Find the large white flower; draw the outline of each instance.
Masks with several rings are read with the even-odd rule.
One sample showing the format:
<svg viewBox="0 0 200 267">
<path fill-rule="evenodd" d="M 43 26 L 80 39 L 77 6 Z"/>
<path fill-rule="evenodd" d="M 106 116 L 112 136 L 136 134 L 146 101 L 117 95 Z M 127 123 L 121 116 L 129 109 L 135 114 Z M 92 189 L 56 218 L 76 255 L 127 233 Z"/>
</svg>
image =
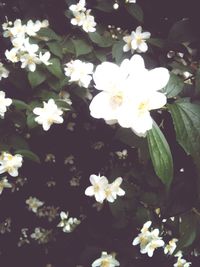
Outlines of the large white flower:
<svg viewBox="0 0 200 267">
<path fill-rule="evenodd" d="M 63 114 L 63 111 L 59 108 L 58 107 L 53 99 L 49 99 L 48 102 L 43 102 L 43 108 L 36 107 L 33 111 L 34 114 L 38 115 L 35 119 L 35 120 L 38 124 L 42 124 L 43 128 L 45 131 L 49 130 L 52 124 L 54 123 L 58 124 L 63 123 L 63 119 L 61 115 Z"/>
<path fill-rule="evenodd" d="M 160 248 L 158 247 L 163 247 L 165 243 L 164 242 L 160 236 L 159 238 L 159 230 L 157 229 L 155 229 L 151 231 L 149 231 L 149 227 L 151 226 L 151 221 L 147 221 L 143 226 L 139 235 L 134 239 L 132 244 L 135 246 L 136 245 L 140 244 L 140 251 L 142 254 L 146 254 L 147 253 L 149 257 L 152 257 L 155 249 Z"/>
<path fill-rule="evenodd" d="M 22 165 L 23 159 L 21 155 L 19 154 L 13 155 L 9 154 L 11 153 L 3 152 L 0 158 L 0 174 L 7 172 L 12 176 L 14 177 L 18 176 L 18 167 L 19 169 Z"/>
<path fill-rule="evenodd" d="M 148 47 L 146 43 L 146 40 L 150 38 L 151 35 L 150 32 L 142 32 L 142 27 L 140 26 L 138 26 L 135 31 L 133 31 L 132 30 L 131 35 L 126 35 L 128 36 L 123 37 L 123 39 L 126 43 L 123 48 L 123 51 L 126 52 L 130 50 L 132 52 L 136 51 L 140 53 L 141 52 L 146 52 L 148 49 Z"/>
<path fill-rule="evenodd" d="M 134 55 L 130 60 L 126 59 L 121 63 L 120 67 L 113 63 L 105 62 L 99 65 L 93 75 L 96 89 L 103 91 L 94 97 L 89 107 L 91 115 L 95 118 L 102 118 L 107 122 L 118 122 L 123 127 L 132 129 L 138 136 L 145 136 L 147 131 L 151 129 L 153 121 L 150 115 L 150 110 L 156 109 L 160 108 L 166 104 L 166 95 L 158 91 L 166 85 L 169 79 L 169 73 L 167 69 L 163 68 L 156 68 L 151 70 L 147 70 L 144 65 L 144 61 L 140 55 Z"/>
<path fill-rule="evenodd" d="M 106 197 L 106 189 L 108 185 L 108 181 L 106 177 L 98 175 L 98 176 L 93 174 L 93 175 L 89 176 L 91 177 L 89 178 L 92 185 L 88 187 L 85 191 L 85 195 L 90 196 L 94 196 L 97 202 L 103 203 Z"/>
<path fill-rule="evenodd" d="M 12 100 L 9 98 L 5 98 L 5 92 L 1 91 L 0 92 L 0 117 L 3 118 L 4 118 L 4 115 L 7 110 L 7 107 L 11 105 L 12 104 Z"/>
<path fill-rule="evenodd" d="M 107 254 L 107 252 L 103 251 L 100 258 L 95 260 L 92 264 L 92 267 L 111 267 L 120 266 L 120 265 L 119 261 L 116 260 L 114 255 L 110 254 Z"/>
<path fill-rule="evenodd" d="M 119 177 L 115 179 L 116 180 L 112 182 L 112 183 L 107 186 L 106 191 L 106 200 L 109 202 L 114 202 L 116 200 L 117 196 L 121 196 L 125 195 L 125 191 L 121 188 L 120 187 L 120 186 L 122 182 L 123 181 L 121 177 Z"/>
<path fill-rule="evenodd" d="M 9 72 L 0 61 L 0 80 L 3 78 L 7 78 L 9 74 Z"/>
<path fill-rule="evenodd" d="M 93 64 L 91 63 L 82 62 L 81 60 L 73 60 L 66 64 L 66 68 L 64 68 L 66 77 L 67 76 L 70 77 L 70 82 L 77 82 L 79 86 L 82 86 L 86 88 L 88 87 L 90 82 L 92 79 L 91 75 L 93 72 Z"/>
</svg>

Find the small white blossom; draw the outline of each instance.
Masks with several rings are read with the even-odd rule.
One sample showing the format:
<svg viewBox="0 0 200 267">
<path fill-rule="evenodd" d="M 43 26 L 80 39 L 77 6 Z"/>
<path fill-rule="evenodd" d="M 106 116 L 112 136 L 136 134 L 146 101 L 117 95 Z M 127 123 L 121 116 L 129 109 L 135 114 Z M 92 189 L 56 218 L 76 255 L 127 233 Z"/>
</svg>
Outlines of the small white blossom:
<svg viewBox="0 0 200 267">
<path fill-rule="evenodd" d="M 45 52 L 43 55 L 40 51 L 39 56 L 39 60 L 44 64 L 47 66 L 52 64 L 53 63 L 49 62 L 49 60 L 51 56 L 50 52 L 46 51 L 48 52 Z"/>
<path fill-rule="evenodd" d="M 106 191 L 105 191 L 108 185 L 108 181 L 106 177 L 98 175 L 98 176 L 93 174 L 93 175 L 89 176 L 91 177 L 89 178 L 92 185 L 93 186 L 89 186 L 85 191 L 85 195 L 90 196 L 94 196 L 97 202 L 103 203 L 106 197 Z"/>
<path fill-rule="evenodd" d="M 126 0 L 126 3 L 136 3 L 136 0 Z"/>
<path fill-rule="evenodd" d="M 176 248 L 176 244 L 178 241 L 178 239 L 174 238 L 173 239 L 169 241 L 169 243 L 165 246 L 164 251 L 165 255 L 166 254 L 172 255 Z"/>
<path fill-rule="evenodd" d="M 189 262 L 188 262 L 184 259 L 179 257 L 177 260 L 177 262 L 172 266 L 177 267 L 188 267 L 193 263 Z"/>
<path fill-rule="evenodd" d="M 4 188 L 11 188 L 12 186 L 13 185 L 9 183 L 7 179 L 8 178 L 2 178 L 4 179 L 0 180 L 0 194 L 2 194 Z"/>
<path fill-rule="evenodd" d="M 43 102 L 43 108 L 36 107 L 33 111 L 34 114 L 38 115 L 35 119 L 35 120 L 38 124 L 42 124 L 43 128 L 45 131 L 49 130 L 52 124 L 54 123 L 59 124 L 63 123 L 63 119 L 61 115 L 63 114 L 63 111 L 59 108 L 58 107 L 53 99 L 49 99 L 48 102 Z"/>
<path fill-rule="evenodd" d="M 35 213 L 37 212 L 38 208 L 42 206 L 42 205 L 45 203 L 41 201 L 35 197 L 30 197 L 26 200 L 26 204 L 28 205 L 29 210 L 30 210 Z"/>
<path fill-rule="evenodd" d="M 61 227 L 62 227 L 63 232 L 69 233 L 73 231 L 73 230 L 82 222 L 76 218 L 75 218 L 70 217 L 69 219 L 69 214 L 68 212 L 66 213 L 62 211 L 60 214 L 61 222 L 56 226 Z"/>
<path fill-rule="evenodd" d="M 36 36 L 36 34 L 41 28 L 42 27 L 42 23 L 38 20 L 35 22 L 34 22 L 31 20 L 29 20 L 26 25 L 26 33 L 30 36 Z"/>
<path fill-rule="evenodd" d="M 75 12 L 85 12 L 86 11 L 85 4 L 86 6 L 85 0 L 80 0 L 76 5 L 72 5 L 68 8 L 74 13 Z"/>
<path fill-rule="evenodd" d="M 9 98 L 5 98 L 5 93 L 4 91 L 0 91 L 0 117 L 3 118 L 4 118 L 5 112 L 7 111 L 7 107 L 11 105 L 12 104 L 12 100 Z"/>
<path fill-rule="evenodd" d="M 116 260 L 114 255 L 110 254 L 106 253 L 108 252 L 103 251 L 100 258 L 96 259 L 92 264 L 92 267 L 111 267 L 120 266 L 120 265 L 119 261 Z"/>
<path fill-rule="evenodd" d="M 81 60 L 73 60 L 66 64 L 66 68 L 64 68 L 66 77 L 67 76 L 70 77 L 70 82 L 77 82 L 79 86 L 82 86 L 86 88 L 88 87 L 90 82 L 92 79 L 91 75 L 93 72 L 93 64 L 91 63 L 82 62 Z"/>
<path fill-rule="evenodd" d="M 81 12 L 74 12 L 74 18 L 71 19 L 71 24 L 77 26 L 75 25 L 79 26 L 82 26 L 84 22 L 86 17 L 85 13 Z"/>
<path fill-rule="evenodd" d="M 7 50 L 5 51 L 5 55 L 7 59 L 8 60 L 12 62 L 13 63 L 15 63 L 19 61 L 18 50 L 18 49 L 14 47 L 15 48 L 10 49 L 12 50 Z"/>
<path fill-rule="evenodd" d="M 0 80 L 3 78 L 7 78 L 9 74 L 9 72 L 0 61 Z"/>
<path fill-rule="evenodd" d="M 128 155 L 128 153 L 126 149 L 121 150 L 123 151 L 116 151 L 115 153 L 118 157 L 120 159 L 126 159 Z"/>
<path fill-rule="evenodd" d="M 26 53 L 28 54 L 23 54 L 20 58 L 20 60 L 22 64 L 21 63 L 21 68 L 26 68 L 26 67 L 32 72 L 34 72 L 36 69 L 36 64 L 40 64 L 41 62 L 37 55 L 33 53 L 34 54 L 30 54 Z"/>
<path fill-rule="evenodd" d="M 123 47 L 123 51 L 126 52 L 130 50 L 132 52 L 136 51 L 140 53 L 141 52 L 146 52 L 148 49 L 148 47 L 146 43 L 146 40 L 150 38 L 151 35 L 150 32 L 142 32 L 142 27 L 140 26 L 138 26 L 135 31 L 133 31 L 132 30 L 131 35 L 126 35 L 128 36 L 123 37 L 123 39 L 126 43 L 127 44 Z"/>
<path fill-rule="evenodd" d="M 92 10 L 87 10 L 85 18 L 83 21 L 82 27 L 85 32 L 95 32 L 96 30 L 96 23 L 94 17 L 95 16 L 90 15 L 90 11 Z"/>
<path fill-rule="evenodd" d="M 9 154 L 11 153 L 3 152 L 0 158 L 0 174 L 7 172 L 12 176 L 14 177 L 18 176 L 18 167 L 19 169 L 22 165 L 23 159 L 21 155 L 19 154 L 13 155 Z"/>
<path fill-rule="evenodd" d="M 121 177 L 117 177 L 115 181 L 108 185 L 105 191 L 106 191 L 106 199 L 107 201 L 112 203 L 113 202 L 116 200 L 117 196 L 123 196 L 125 195 L 125 191 L 121 188 L 120 187 L 120 186 L 122 182 L 123 181 Z"/>
<path fill-rule="evenodd" d="M 149 257 L 152 257 L 155 249 L 160 248 L 158 247 L 163 247 L 165 243 L 164 242 L 160 236 L 159 238 L 159 230 L 157 229 L 155 229 L 151 231 L 149 231 L 149 227 L 150 227 L 152 222 L 150 221 L 149 221 L 144 224 L 140 234 L 134 239 L 132 244 L 135 246 L 136 245 L 140 244 L 140 251 L 142 254 L 146 254 L 147 253 Z"/>
</svg>

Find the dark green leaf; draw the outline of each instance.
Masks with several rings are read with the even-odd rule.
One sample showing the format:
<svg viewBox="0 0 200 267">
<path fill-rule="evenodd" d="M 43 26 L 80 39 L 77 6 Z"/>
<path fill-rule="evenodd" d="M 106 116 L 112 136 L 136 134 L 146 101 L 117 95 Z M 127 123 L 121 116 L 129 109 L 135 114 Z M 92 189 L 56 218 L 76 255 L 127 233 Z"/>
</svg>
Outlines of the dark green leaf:
<svg viewBox="0 0 200 267">
<path fill-rule="evenodd" d="M 49 71 L 50 72 L 59 79 L 62 79 L 64 75 L 63 73 L 63 69 L 62 69 L 60 60 L 56 58 L 51 58 L 49 62 L 53 64 L 47 66 L 47 68 Z"/>
<path fill-rule="evenodd" d="M 28 159 L 37 163 L 40 163 L 40 160 L 38 156 L 34 153 L 32 151 L 23 149 L 23 150 L 21 149 L 16 151 L 15 150 L 15 154 L 19 154 L 23 156 L 23 157 Z"/>
<path fill-rule="evenodd" d="M 12 103 L 15 107 L 17 110 L 24 110 L 29 109 L 29 106 L 23 101 L 15 99 L 12 99 Z"/>
<path fill-rule="evenodd" d="M 43 72 L 39 70 L 34 71 L 36 72 L 29 72 L 28 75 L 28 79 L 30 83 L 32 88 L 36 87 L 42 83 L 46 80 L 46 74 Z"/>
<path fill-rule="evenodd" d="M 141 8 L 138 4 L 128 4 L 127 3 L 126 8 L 129 14 L 133 17 L 138 21 L 141 23 L 143 22 L 143 16 L 144 18 L 143 12 Z"/>
<path fill-rule="evenodd" d="M 112 48 L 112 55 L 115 60 L 116 60 L 116 63 L 120 64 L 123 58 L 124 53 L 123 51 L 123 47 L 125 44 L 126 43 L 122 40 L 115 42 Z"/>
<path fill-rule="evenodd" d="M 171 153 L 170 148 L 163 134 L 157 124 L 154 121 L 153 127 L 152 129 L 148 131 L 147 137 L 149 149 L 150 154 L 154 168 L 155 171 L 157 175 L 165 185 L 166 185 L 168 189 L 173 179 L 173 161 Z"/>
<path fill-rule="evenodd" d="M 195 83 L 195 89 L 196 93 L 200 94 L 200 66 L 197 70 L 196 74 Z"/>
<path fill-rule="evenodd" d="M 170 76 L 170 78 L 168 83 L 164 89 L 163 90 L 166 94 L 168 98 L 174 97 L 180 93 L 183 89 L 184 85 L 184 81 L 179 77 L 173 73 L 171 73 Z"/>
<path fill-rule="evenodd" d="M 163 39 L 155 38 L 149 38 L 151 39 L 147 39 L 147 42 L 154 46 L 161 48 L 165 47 L 164 46 L 165 41 Z"/>
<path fill-rule="evenodd" d="M 97 5 L 93 7 L 96 9 L 106 12 L 112 12 L 113 10 L 113 3 L 110 2 L 106 0 L 97 0 Z"/>
<path fill-rule="evenodd" d="M 93 49 L 92 46 L 85 41 L 81 39 L 71 39 L 73 44 L 74 44 L 76 54 L 77 58 L 78 56 L 87 54 L 91 52 L 92 52 Z"/>
<path fill-rule="evenodd" d="M 93 42 L 99 46 L 100 47 L 108 47 L 112 46 L 113 42 L 114 44 L 114 38 L 113 40 L 109 32 L 105 33 L 105 35 L 101 35 L 97 32 L 91 32 L 93 33 L 88 33 L 89 37 L 91 40 Z"/>
<path fill-rule="evenodd" d="M 49 48 L 50 52 L 61 59 L 62 59 L 62 47 L 60 43 L 61 42 L 55 41 L 47 43 L 47 45 Z"/>
<path fill-rule="evenodd" d="M 60 41 L 61 39 L 61 37 L 56 34 L 52 29 L 48 28 L 43 28 L 38 32 L 38 36 L 41 37 L 42 40 L 46 41 L 51 40 L 55 40 Z"/>
<path fill-rule="evenodd" d="M 37 126 L 38 126 L 37 122 L 35 121 L 35 117 L 36 117 L 33 113 L 29 113 L 27 116 L 27 124 L 28 128 L 32 129 L 36 127 Z"/>
</svg>

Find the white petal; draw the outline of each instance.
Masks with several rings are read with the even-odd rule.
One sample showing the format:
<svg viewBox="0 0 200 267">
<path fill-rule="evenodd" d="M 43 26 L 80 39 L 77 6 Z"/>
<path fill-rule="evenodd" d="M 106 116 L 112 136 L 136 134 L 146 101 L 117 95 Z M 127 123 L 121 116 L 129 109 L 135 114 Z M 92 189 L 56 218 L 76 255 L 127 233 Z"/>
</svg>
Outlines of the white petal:
<svg viewBox="0 0 200 267">
<path fill-rule="evenodd" d="M 93 186 L 89 186 L 85 191 L 85 195 L 89 196 L 93 196 L 94 194 L 94 190 Z"/>
<path fill-rule="evenodd" d="M 159 92 L 156 92 L 152 94 L 150 99 L 149 100 L 149 108 L 150 110 L 157 109 L 161 108 L 162 107 L 167 103 L 167 99 L 165 95 L 164 94 Z"/>
<path fill-rule="evenodd" d="M 149 89 L 155 90 L 156 91 L 161 89 L 165 87 L 167 84 L 169 80 L 169 76 L 170 77 L 168 69 L 161 67 L 160 67 L 149 71 L 147 79 L 148 79 L 149 83 Z"/>
<path fill-rule="evenodd" d="M 148 49 L 148 47 L 146 43 L 144 42 L 142 42 L 138 47 L 139 51 L 144 52 L 146 52 Z"/>
</svg>

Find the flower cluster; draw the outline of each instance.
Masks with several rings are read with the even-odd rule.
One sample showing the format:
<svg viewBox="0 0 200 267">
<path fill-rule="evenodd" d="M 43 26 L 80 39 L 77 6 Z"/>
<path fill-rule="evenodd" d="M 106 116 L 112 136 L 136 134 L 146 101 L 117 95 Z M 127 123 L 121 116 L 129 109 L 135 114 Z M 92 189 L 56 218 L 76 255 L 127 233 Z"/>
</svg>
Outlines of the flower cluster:
<svg viewBox="0 0 200 267">
<path fill-rule="evenodd" d="M 61 115 L 63 114 L 63 111 L 59 108 L 58 107 L 53 99 L 49 99 L 48 102 L 43 102 L 43 108 L 37 107 L 33 109 L 33 113 L 37 115 L 38 116 L 34 119 L 37 123 L 42 125 L 44 130 L 46 131 L 50 129 L 51 125 L 54 123 L 59 124 L 63 123 L 63 119 Z"/>
<path fill-rule="evenodd" d="M 140 53 L 142 52 L 146 52 L 148 49 L 148 47 L 146 43 L 146 40 L 149 39 L 151 35 L 150 32 L 142 32 L 142 27 L 140 26 L 138 26 L 135 31 L 132 31 L 130 35 L 124 36 L 123 39 L 126 43 L 123 48 L 123 50 L 124 52 L 128 52 L 130 49 L 132 53 L 135 51 Z"/>
<path fill-rule="evenodd" d="M 7 107 L 11 105 L 12 104 L 12 100 L 9 98 L 5 98 L 5 93 L 4 91 L 0 91 L 0 117 L 3 118 L 4 118 L 5 112 L 7 111 Z"/>
<path fill-rule="evenodd" d="M 101 63 L 96 69 L 93 75 L 96 89 L 102 91 L 95 96 L 90 104 L 90 114 L 95 118 L 103 118 L 107 123 L 112 124 L 118 122 L 123 127 L 130 128 L 139 136 L 146 136 L 147 131 L 151 129 L 153 124 L 153 120 L 150 115 L 150 110 L 161 108 L 166 104 L 167 99 L 164 93 L 157 92 L 168 84 L 169 76 L 169 72 L 166 68 L 160 67 L 148 71 L 145 67 L 143 58 L 139 55 L 134 55 L 130 60 L 124 59 L 120 66 L 113 63 L 107 62 Z"/>
<path fill-rule="evenodd" d="M 23 159 L 21 155 L 19 154 L 13 155 L 9 154 L 11 153 L 3 152 L 0 157 L 0 174 L 7 172 L 12 176 L 14 177 L 18 176 L 18 167 L 19 169 L 22 165 Z"/>
<path fill-rule="evenodd" d="M 125 195 L 125 192 L 120 186 L 122 182 L 122 178 L 120 177 L 116 178 L 115 181 L 110 184 L 108 183 L 108 179 L 104 176 L 96 175 L 92 174 L 89 179 L 92 185 L 88 187 L 85 191 L 85 194 L 88 196 L 94 196 L 97 202 L 104 203 L 102 202 L 106 199 L 109 202 L 113 202 L 116 200 L 117 196 L 121 196 Z"/>
<path fill-rule="evenodd" d="M 72 60 L 68 63 L 66 64 L 66 68 L 64 68 L 65 72 L 65 75 L 70 78 L 69 82 L 75 82 L 80 86 L 84 86 L 82 87 L 88 88 L 89 85 L 91 80 L 92 80 L 91 74 L 93 73 L 93 67 L 94 67 L 92 63 L 87 63 L 77 59 L 78 60 Z"/>
<path fill-rule="evenodd" d="M 7 78 L 9 74 L 9 72 L 0 61 L 0 80 L 3 78 Z"/>
<path fill-rule="evenodd" d="M 58 225 L 58 227 L 62 227 L 63 232 L 68 233 L 72 232 L 81 222 L 81 221 L 76 218 L 69 217 L 69 213 L 68 212 L 66 213 L 62 211 L 60 214 L 61 221 L 60 222 Z"/>
<path fill-rule="evenodd" d="M 41 21 L 43 22 L 38 21 L 34 22 L 31 20 L 28 21 L 27 24 L 22 24 L 22 20 L 18 19 L 13 22 L 7 22 L 2 25 L 4 31 L 3 36 L 5 37 L 9 37 L 12 43 L 13 47 L 11 50 L 6 50 L 5 55 L 8 60 L 14 63 L 21 62 L 21 68 L 28 68 L 32 72 L 34 72 L 37 64 L 42 64 L 48 65 L 50 64 L 49 59 L 51 54 L 47 51 L 43 53 L 39 49 L 39 45 L 31 43 L 30 38 L 36 36 L 38 31 L 42 28 L 47 27 L 49 25 L 47 20 Z"/>
<path fill-rule="evenodd" d="M 150 227 L 152 223 L 151 221 L 147 221 L 143 226 L 141 230 L 141 233 L 134 239 L 132 244 L 135 246 L 136 245 L 140 244 L 140 251 L 142 254 L 146 254 L 147 253 L 149 257 L 152 257 L 155 249 L 160 248 L 158 247 L 163 247 L 165 243 L 164 242 L 160 236 L 159 238 L 159 231 L 160 230 L 156 229 L 149 231 L 149 227 Z"/>
<path fill-rule="evenodd" d="M 85 0 L 80 0 L 76 5 L 72 5 L 68 8 L 72 11 L 74 18 L 71 19 L 71 24 L 74 25 L 81 26 L 84 31 L 87 32 L 95 32 L 96 30 L 95 25 L 96 27 L 96 23 L 94 18 L 95 17 L 91 15 L 91 10 L 89 9 L 87 10 L 85 6 L 86 4 Z"/>
<path fill-rule="evenodd" d="M 92 267 L 111 267 L 120 266 L 119 260 L 118 262 L 115 258 L 115 255 L 109 254 L 107 252 L 103 251 L 100 258 L 96 259 L 92 264 Z"/>
</svg>

